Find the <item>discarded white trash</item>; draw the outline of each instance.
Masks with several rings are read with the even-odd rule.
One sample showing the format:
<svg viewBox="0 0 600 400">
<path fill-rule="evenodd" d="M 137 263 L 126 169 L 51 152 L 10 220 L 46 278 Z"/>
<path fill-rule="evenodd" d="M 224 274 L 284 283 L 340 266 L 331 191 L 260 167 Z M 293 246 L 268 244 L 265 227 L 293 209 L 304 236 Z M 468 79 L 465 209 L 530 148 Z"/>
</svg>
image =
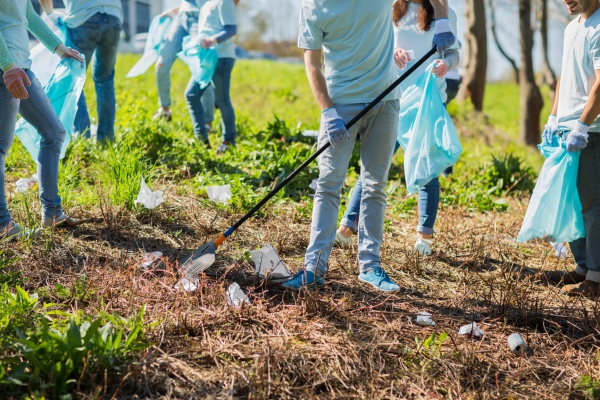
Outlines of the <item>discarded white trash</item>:
<svg viewBox="0 0 600 400">
<path fill-rule="evenodd" d="M 154 209 L 164 201 L 162 196 L 164 192 L 160 191 L 153 191 L 147 186 L 143 177 L 142 176 L 140 191 L 137 198 L 134 202 L 136 204 L 141 204 L 149 209 Z"/>
<path fill-rule="evenodd" d="M 517 333 L 512 333 L 508 338 L 508 343 L 511 349 L 515 354 L 520 355 L 524 354 L 527 350 L 527 346 L 521 335 Z"/>
<path fill-rule="evenodd" d="M 249 299 L 240 287 L 238 283 L 234 282 L 229 287 L 226 294 L 227 296 L 227 301 L 229 305 L 237 308 L 241 307 L 242 303 L 251 304 Z"/>
<path fill-rule="evenodd" d="M 316 191 L 317 187 L 317 179 L 313 179 L 311 182 L 311 184 L 309 186 L 311 189 Z"/>
<path fill-rule="evenodd" d="M 144 270 L 147 269 L 153 264 L 157 261 L 161 260 L 163 256 L 163 253 L 159 251 L 154 251 L 156 252 L 146 253 L 146 254 L 143 260 L 140 264 L 140 269 Z"/>
<path fill-rule="evenodd" d="M 404 71 L 408 65 L 415 61 L 415 55 L 413 50 L 407 50 L 407 52 L 409 56 L 411 59 L 409 62 L 407 62 L 405 67 L 403 68 L 399 68 L 400 71 Z"/>
<path fill-rule="evenodd" d="M 231 188 L 230 184 L 220 186 L 207 186 L 206 189 L 207 194 L 210 200 L 217 203 L 225 204 L 232 198 Z"/>
<path fill-rule="evenodd" d="M 460 327 L 458 335 L 469 335 L 473 337 L 480 337 L 484 335 L 484 331 L 480 328 L 477 326 L 476 322 L 472 322 L 472 323 Z"/>
<path fill-rule="evenodd" d="M 560 259 L 563 259 L 568 257 L 568 252 L 566 247 L 564 243 L 558 242 L 550 242 L 555 251 L 555 255 Z"/>
<path fill-rule="evenodd" d="M 427 312 L 422 311 L 417 314 L 416 322 L 418 325 L 425 326 L 435 326 L 436 324 L 434 320 L 433 322 L 432 316 L 433 315 Z"/>
<path fill-rule="evenodd" d="M 16 192 L 23 193 L 24 193 L 30 190 L 38 181 L 38 177 L 37 173 L 33 175 L 29 178 L 20 178 L 16 183 Z"/>
<path fill-rule="evenodd" d="M 291 276 L 291 274 L 280 258 L 277 253 L 270 244 L 267 244 L 259 250 L 255 251 L 251 250 L 249 251 L 256 266 L 256 271 L 260 278 L 269 280 L 275 282 L 288 280 Z"/>
<path fill-rule="evenodd" d="M 319 131 L 317 130 L 306 130 L 302 132 L 302 135 L 306 137 L 318 137 L 319 133 Z"/>
<path fill-rule="evenodd" d="M 193 292 L 197 290 L 199 283 L 199 279 L 191 279 L 184 277 L 179 280 L 175 286 L 175 289 L 179 290 L 183 290 L 189 292 Z"/>
</svg>

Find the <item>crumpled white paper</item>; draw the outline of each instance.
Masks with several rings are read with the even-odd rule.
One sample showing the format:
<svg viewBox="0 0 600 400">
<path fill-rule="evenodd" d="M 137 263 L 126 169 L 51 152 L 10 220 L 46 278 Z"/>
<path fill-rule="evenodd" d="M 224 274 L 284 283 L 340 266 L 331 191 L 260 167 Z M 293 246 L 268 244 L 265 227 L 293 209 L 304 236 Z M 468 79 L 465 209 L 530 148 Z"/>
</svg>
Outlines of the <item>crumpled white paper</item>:
<svg viewBox="0 0 600 400">
<path fill-rule="evenodd" d="M 191 279 L 183 277 L 177 283 L 174 287 L 178 290 L 183 290 L 187 292 L 193 292 L 197 290 L 199 283 L 199 279 Z"/>
<path fill-rule="evenodd" d="M 159 190 L 157 191 L 153 191 L 147 186 L 143 177 L 142 176 L 140 191 L 137 198 L 134 202 L 136 204 L 141 204 L 149 209 L 154 209 L 164 201 L 162 196 L 163 192 Z"/>
<path fill-rule="evenodd" d="M 20 178 L 16 183 L 16 192 L 23 193 L 24 193 L 30 190 L 38 181 L 38 173 L 34 174 L 29 178 Z"/>
<path fill-rule="evenodd" d="M 563 259 L 568 257 L 569 256 L 568 251 L 564 243 L 558 242 L 550 242 L 555 251 L 555 255 L 560 259 Z"/>
<path fill-rule="evenodd" d="M 226 294 L 227 296 L 227 301 L 229 305 L 237 308 L 241 307 L 242 303 L 251 304 L 249 299 L 240 287 L 238 283 L 234 282 L 229 287 Z"/>
<path fill-rule="evenodd" d="M 476 322 L 472 322 L 472 323 L 460 327 L 458 335 L 469 335 L 475 337 L 480 337 L 484 335 L 484 331 L 480 328 L 477 326 Z"/>
<path fill-rule="evenodd" d="M 309 186 L 311 189 L 316 191 L 317 187 L 317 179 L 313 179 L 311 182 L 311 184 Z"/>
<path fill-rule="evenodd" d="M 432 316 L 433 315 L 429 313 L 424 311 L 422 311 L 417 314 L 416 322 L 418 325 L 425 326 L 435 326 L 436 324 L 434 320 L 433 322 Z"/>
<path fill-rule="evenodd" d="M 231 188 L 230 184 L 220 186 L 207 186 L 206 189 L 207 194 L 210 200 L 217 203 L 225 204 L 232 198 Z"/>
<path fill-rule="evenodd" d="M 260 278 L 264 279 L 268 279 L 271 281 L 283 281 L 288 280 L 291 276 L 291 274 L 272 246 L 267 244 L 257 251 L 249 250 L 256 267 L 256 271 Z"/>
<path fill-rule="evenodd" d="M 156 252 L 146 253 L 146 254 L 144 258 L 140 264 L 140 269 L 144 270 L 148 268 L 157 261 L 161 260 L 163 256 L 163 253 L 159 251 L 154 251 Z"/>
</svg>

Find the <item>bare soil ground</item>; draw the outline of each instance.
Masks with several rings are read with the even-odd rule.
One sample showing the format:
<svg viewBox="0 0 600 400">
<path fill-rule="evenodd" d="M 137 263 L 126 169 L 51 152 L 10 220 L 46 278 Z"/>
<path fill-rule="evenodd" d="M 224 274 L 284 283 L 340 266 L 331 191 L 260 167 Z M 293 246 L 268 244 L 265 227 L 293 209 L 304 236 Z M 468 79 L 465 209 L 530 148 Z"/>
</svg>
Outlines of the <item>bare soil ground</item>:
<svg viewBox="0 0 600 400">
<path fill-rule="evenodd" d="M 399 218 L 390 212 L 382 252 L 384 269 L 403 287 L 399 294 L 382 294 L 357 280 L 356 248 L 333 250 L 326 287 L 318 291 L 292 293 L 259 281 L 245 252 L 270 242 L 293 272 L 301 268 L 311 223 L 291 205 L 269 208 L 258 218 L 251 219 L 218 250 L 217 263 L 202 276 L 199 290 L 191 294 L 175 290 L 178 259 L 227 228 L 239 215 L 226 215 L 206 202 L 176 195 L 174 186 L 165 188 L 169 202 L 157 210 L 133 214 L 103 205 L 97 212 L 105 217 L 105 223 L 54 234 L 41 243 L 0 245 L 3 252 L 21 257 L 10 269 L 23 271 L 27 291 L 47 288 L 48 297 L 57 283 L 70 288 L 85 274 L 87 295 L 67 302 L 68 308 L 94 314 L 102 310 L 128 317 L 146 305 L 147 340 L 154 343 L 138 362 L 120 375 L 108 375 L 94 392 L 76 394 L 80 398 L 232 399 L 353 398 L 379 399 L 404 398 L 492 399 L 497 398 L 585 398 L 586 394 L 577 385 L 582 375 L 600 377 L 600 339 L 598 302 L 565 296 L 545 279 L 543 271 L 574 268 L 572 260 L 558 260 L 548 243 L 517 244 L 509 238 L 516 237 L 525 209 L 515 200 L 507 213 L 472 213 L 457 209 L 442 209 L 436 226 L 435 253 L 430 258 L 413 255 L 415 217 Z M 225 291 L 233 281 L 238 282 L 253 302 L 238 309 L 227 306 Z M 141 272 L 139 265 L 145 252 L 161 250 L 166 258 L 153 272 Z M 511 354 L 506 337 L 519 331 L 531 349 L 524 357 Z M 474 320 L 486 333 L 480 340 L 457 335 L 459 327 Z M 429 311 L 438 325 L 422 328 L 414 322 L 418 311 Z M 446 332 L 449 337 L 422 344 L 429 336 Z M 65 303 L 65 299 L 45 298 L 49 302 Z"/>
</svg>

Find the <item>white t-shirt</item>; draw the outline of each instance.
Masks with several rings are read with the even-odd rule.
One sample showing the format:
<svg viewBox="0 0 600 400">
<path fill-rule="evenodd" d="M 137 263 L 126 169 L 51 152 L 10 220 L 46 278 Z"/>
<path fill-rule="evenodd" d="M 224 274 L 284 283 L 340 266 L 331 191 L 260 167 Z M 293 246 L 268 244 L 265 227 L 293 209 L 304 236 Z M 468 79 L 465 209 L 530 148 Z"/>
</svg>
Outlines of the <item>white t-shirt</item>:
<svg viewBox="0 0 600 400">
<path fill-rule="evenodd" d="M 201 6 L 199 17 L 198 28 L 199 34 L 204 34 L 207 36 L 212 36 L 221 32 L 226 25 L 237 25 L 237 20 L 235 6 L 233 0 L 206 0 Z M 235 58 L 235 48 L 232 37 L 226 40 L 217 44 L 216 48 L 219 58 Z"/>
<path fill-rule="evenodd" d="M 409 1 L 407 13 L 394 25 L 394 47 L 414 51 L 415 57 L 407 66 L 407 69 L 417 60 L 423 57 L 432 47 L 432 43 L 435 31 L 435 20 L 431 25 L 430 29 L 426 31 L 421 30 L 418 24 L 417 13 L 421 5 Z M 435 58 L 439 58 L 439 55 L 434 55 L 401 83 L 400 88 L 404 91 L 410 86 L 416 83 L 423 73 Z M 448 64 L 448 71 L 457 67 L 459 62 L 459 44 L 457 40 L 444 55 L 444 59 Z M 438 78 L 436 83 L 443 102 L 447 100 L 446 88 L 447 86 L 444 78 Z M 456 15 L 452 9 L 449 9 L 449 19 L 452 32 L 456 35 L 457 29 L 457 20 Z M 400 75 L 405 71 L 400 71 L 398 75 Z"/>
<path fill-rule="evenodd" d="M 65 0 L 66 12 L 64 19 L 64 21 L 69 28 L 75 28 L 83 24 L 90 18 L 97 13 L 103 13 L 117 17 L 121 21 L 123 21 L 122 5 L 120 0 Z"/>
<path fill-rule="evenodd" d="M 595 70 L 600 70 L 600 10 L 598 10 L 586 20 L 578 17 L 569 23 L 564 32 L 564 45 L 557 117 L 559 130 L 572 130 L 583 112 L 591 90 L 596 80 L 595 75 Z M 600 118 L 596 118 L 589 130 L 593 132 L 600 132 Z"/>
<path fill-rule="evenodd" d="M 204 2 L 204 0 L 183 0 L 180 5 L 179 12 L 183 13 L 188 12 L 199 12 L 199 6 L 201 6 Z M 199 5 L 198 4 L 199 2 L 203 3 Z"/>
</svg>

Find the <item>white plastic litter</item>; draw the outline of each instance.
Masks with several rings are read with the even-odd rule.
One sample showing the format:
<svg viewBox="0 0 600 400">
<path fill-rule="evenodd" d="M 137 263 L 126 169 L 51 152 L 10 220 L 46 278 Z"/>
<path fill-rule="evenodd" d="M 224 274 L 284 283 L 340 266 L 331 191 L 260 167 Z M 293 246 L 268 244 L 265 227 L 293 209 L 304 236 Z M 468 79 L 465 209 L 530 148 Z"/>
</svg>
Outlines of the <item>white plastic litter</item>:
<svg viewBox="0 0 600 400">
<path fill-rule="evenodd" d="M 141 204 L 149 209 L 154 209 L 164 201 L 162 196 L 164 192 L 160 191 L 153 191 L 147 186 L 143 177 L 141 179 L 141 186 L 140 191 L 137 198 L 134 202 L 136 204 Z"/>
<path fill-rule="evenodd" d="M 432 316 L 433 315 L 427 312 L 422 311 L 417 314 L 416 322 L 418 325 L 425 326 L 435 326 L 436 324 L 434 320 L 433 322 Z"/>
<path fill-rule="evenodd" d="M 187 292 L 193 292 L 197 290 L 199 283 L 199 279 L 189 279 L 184 277 L 179 280 L 175 286 L 175 289 L 179 290 L 183 290 Z"/>
<path fill-rule="evenodd" d="M 237 308 L 241 307 L 242 303 L 251 304 L 249 299 L 240 287 L 238 283 L 234 282 L 229 287 L 226 294 L 227 296 L 227 301 L 229 305 Z"/>
<path fill-rule="evenodd" d="M 283 281 L 288 280 L 292 275 L 276 252 L 270 244 L 267 244 L 257 251 L 249 250 L 256 267 L 256 271 L 260 278 L 264 279 L 268 279 L 271 281 Z"/>
<path fill-rule="evenodd" d="M 484 331 L 480 328 L 477 326 L 476 322 L 472 322 L 472 323 L 460 327 L 458 335 L 468 335 L 474 337 L 480 337 L 484 335 Z"/>
<path fill-rule="evenodd" d="M 16 192 L 23 193 L 27 192 L 28 191 L 38 182 L 38 177 L 37 173 L 28 178 L 20 178 L 16 183 Z"/>
<path fill-rule="evenodd" d="M 146 253 L 146 254 L 144 258 L 140 264 L 140 269 L 144 270 L 149 268 L 149 267 L 157 261 L 161 260 L 163 256 L 163 253 L 159 251 L 154 251 L 156 252 Z"/>
<path fill-rule="evenodd" d="M 319 133 L 319 131 L 317 130 L 307 130 L 302 132 L 302 135 L 306 137 L 318 137 Z"/>
<path fill-rule="evenodd" d="M 555 251 L 555 255 L 560 259 L 563 259 L 568 257 L 569 255 L 566 247 L 564 243 L 558 242 L 550 242 Z"/>
<path fill-rule="evenodd" d="M 207 186 L 206 189 L 207 194 L 210 200 L 217 203 L 225 204 L 232 198 L 231 188 L 230 184 L 220 186 Z"/>
<path fill-rule="evenodd" d="M 311 189 L 316 191 L 317 187 L 317 179 L 313 179 L 311 182 L 311 184 L 309 186 Z"/>
<path fill-rule="evenodd" d="M 410 61 L 406 64 L 405 68 L 399 68 L 399 71 L 404 71 L 409 65 L 415 61 L 415 55 L 413 50 L 407 50 L 407 52 L 411 59 L 411 61 Z"/>
</svg>

